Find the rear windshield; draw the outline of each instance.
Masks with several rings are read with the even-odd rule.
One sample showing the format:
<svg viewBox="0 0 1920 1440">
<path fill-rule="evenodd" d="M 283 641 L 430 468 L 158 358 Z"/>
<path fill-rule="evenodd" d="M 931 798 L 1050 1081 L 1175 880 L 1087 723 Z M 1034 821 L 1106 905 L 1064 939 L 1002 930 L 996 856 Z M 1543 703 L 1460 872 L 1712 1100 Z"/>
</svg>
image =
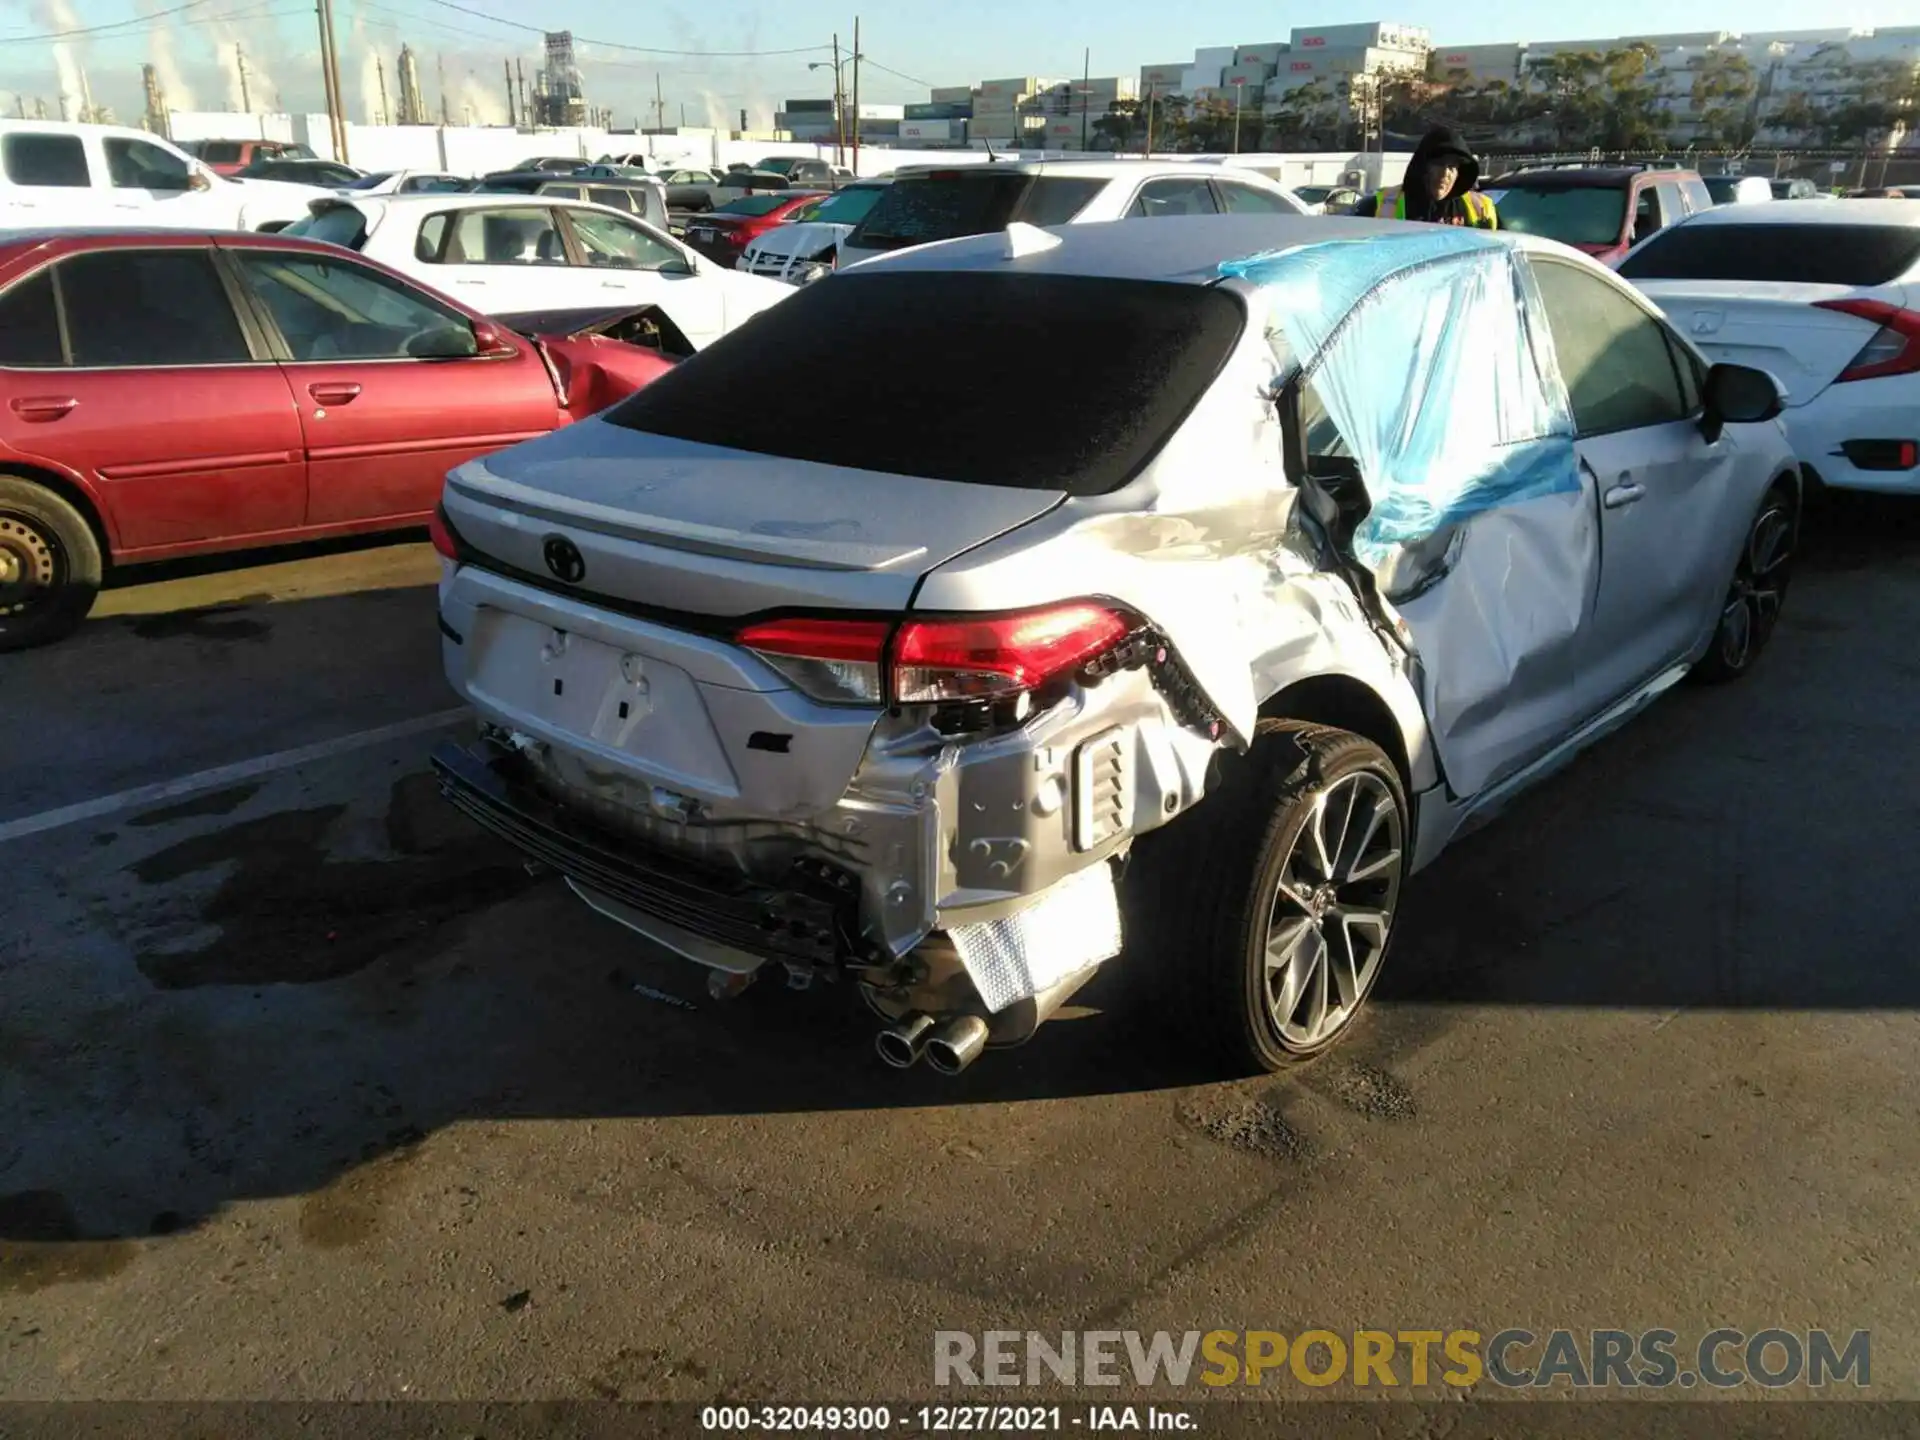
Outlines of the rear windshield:
<svg viewBox="0 0 1920 1440">
<path fill-rule="evenodd" d="M 1920 226 L 1744 224 L 1737 226 L 1685 225 L 1662 231 L 1630 255 L 1617 272 L 1625 278 L 1805 283 L 1859 286 L 1883 285 L 1901 277 L 1920 260 Z"/>
<path fill-rule="evenodd" d="M 1034 176 L 1016 171 L 994 171 L 983 165 L 975 173 L 947 172 L 896 179 L 846 242 L 853 249 L 887 250 L 1000 230 L 1016 220 L 1040 226 L 1067 223 L 1101 190 L 1105 182 L 1098 179 Z"/>
<path fill-rule="evenodd" d="M 802 208 L 796 218 L 823 223 L 855 225 L 871 211 L 884 191 L 880 188 L 847 189 L 830 198 L 814 202 Z"/>
<path fill-rule="evenodd" d="M 748 195 L 728 202 L 716 209 L 715 214 L 749 216 L 764 216 L 784 205 L 790 204 L 793 198 L 789 194 L 776 192 L 771 194 Z"/>
<path fill-rule="evenodd" d="M 1514 187 L 1494 191 L 1500 228 L 1543 236 L 1566 244 L 1606 246 L 1617 243 L 1622 235 L 1627 199 L 1625 187 Z"/>
<path fill-rule="evenodd" d="M 282 233 L 357 250 L 365 243 L 367 236 L 366 218 L 356 206 L 339 205 L 330 207 L 288 225 Z"/>
<path fill-rule="evenodd" d="M 1210 287 L 1119 279 L 982 272 L 845 273 L 804 288 L 606 412 L 604 418 L 623 427 L 702 444 L 888 474 L 1084 495 L 1104 493 L 1122 485 L 1148 461 L 1217 376 L 1241 334 L 1246 314 L 1237 295 Z M 1013 390 L 988 377 L 1017 378 L 1033 356 L 1058 354 L 1064 336 L 1072 336 L 1072 359 L 1048 377 L 1044 425 Z"/>
</svg>

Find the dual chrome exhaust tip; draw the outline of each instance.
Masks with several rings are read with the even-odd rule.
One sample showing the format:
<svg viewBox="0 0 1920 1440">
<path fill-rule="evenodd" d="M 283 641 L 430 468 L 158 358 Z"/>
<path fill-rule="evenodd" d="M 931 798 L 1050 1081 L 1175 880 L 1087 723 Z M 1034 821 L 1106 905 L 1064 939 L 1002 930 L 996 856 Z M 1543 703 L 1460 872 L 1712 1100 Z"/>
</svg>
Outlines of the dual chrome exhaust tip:
<svg viewBox="0 0 1920 1440">
<path fill-rule="evenodd" d="M 923 1057 L 934 1070 L 949 1077 L 960 1074 L 985 1050 L 990 1029 L 983 1018 L 973 1015 L 957 1015 L 942 1022 L 926 1014 L 917 1012 L 880 1031 L 876 1037 L 876 1050 L 884 1062 L 897 1069 L 909 1069 Z"/>
</svg>

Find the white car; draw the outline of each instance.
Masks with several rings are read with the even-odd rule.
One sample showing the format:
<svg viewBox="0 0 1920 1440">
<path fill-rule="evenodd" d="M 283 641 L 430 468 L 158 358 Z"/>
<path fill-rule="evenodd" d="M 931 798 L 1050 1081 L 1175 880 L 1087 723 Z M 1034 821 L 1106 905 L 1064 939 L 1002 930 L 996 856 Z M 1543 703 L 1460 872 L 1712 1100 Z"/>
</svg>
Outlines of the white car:
<svg viewBox="0 0 1920 1440">
<path fill-rule="evenodd" d="M 471 190 L 475 182 L 470 178 L 429 170 L 402 169 L 397 171 L 371 174 L 358 181 L 332 188 L 338 193 L 356 196 L 376 196 L 424 193 L 464 193 Z"/>
<path fill-rule="evenodd" d="M 951 168 L 919 167 L 899 171 L 887 193 L 837 249 L 838 268 L 915 245 L 997 231 L 1016 221 L 1041 228 L 1061 224 L 1222 213 L 1280 215 L 1307 215 L 1307 207 L 1280 185 L 1251 171 L 1139 160 L 980 162 Z"/>
<path fill-rule="evenodd" d="M 223 177 L 158 136 L 128 127 L 48 121 L 0 120 L 0 228 L 130 227 L 205 230 L 273 230 L 304 216 L 315 191 L 308 185 Z"/>
<path fill-rule="evenodd" d="M 1663 308 L 1677 328 L 1712 359 L 1769 370 L 1787 391 L 1786 426 L 1803 466 L 1821 481 L 1835 488 L 1920 494 L 1920 208 L 1878 201 L 1802 199 L 1720 207 L 1663 230 L 1629 252 L 1619 271 Z"/>
<path fill-rule="evenodd" d="M 873 207 L 891 182 L 864 181 L 851 184 L 798 212 L 803 216 L 778 225 L 748 242 L 734 268 L 794 284 L 808 283 L 832 272 L 839 246 Z"/>
<path fill-rule="evenodd" d="M 311 200 L 311 214 L 287 232 L 353 249 L 491 316 L 658 306 L 697 350 L 793 292 L 788 285 L 735 273 L 710 261 L 632 216 L 600 205 L 552 197 L 492 193 L 361 197 L 338 195 Z"/>
</svg>

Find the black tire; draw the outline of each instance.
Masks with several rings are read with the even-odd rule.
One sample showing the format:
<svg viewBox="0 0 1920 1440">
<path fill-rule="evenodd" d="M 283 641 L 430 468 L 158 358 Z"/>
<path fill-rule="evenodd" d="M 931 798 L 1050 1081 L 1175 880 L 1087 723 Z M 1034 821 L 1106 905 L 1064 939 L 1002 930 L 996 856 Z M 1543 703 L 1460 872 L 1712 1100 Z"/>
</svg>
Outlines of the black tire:
<svg viewBox="0 0 1920 1440">
<path fill-rule="evenodd" d="M 87 520 L 70 503 L 41 485 L 13 476 L 0 475 L 0 653 L 55 642 L 75 629 L 91 609 L 101 585 L 103 567 L 101 549 Z"/>
<path fill-rule="evenodd" d="M 1762 501 L 1750 526 L 1712 639 L 1705 654 L 1688 675 L 1696 683 L 1719 684 L 1745 677 L 1763 654 L 1783 610 L 1802 531 L 1802 509 L 1799 496 L 1790 481 L 1777 480 Z"/>
<path fill-rule="evenodd" d="M 1127 920 L 1141 968 L 1152 967 L 1152 990 L 1200 1056 L 1237 1074 L 1277 1071 L 1324 1053 L 1351 1029 L 1382 969 L 1393 932 L 1391 921 L 1413 835 L 1399 772 L 1376 744 L 1348 731 L 1291 721 L 1262 721 L 1247 757 L 1223 757 L 1224 772 L 1191 814 L 1138 840 L 1125 880 Z M 1269 1011 L 1267 944 L 1283 903 L 1278 888 L 1319 797 L 1357 778 L 1392 808 L 1396 853 L 1384 875 L 1388 924 L 1343 1020 L 1321 1039 L 1301 1044 L 1285 1036 Z"/>
</svg>

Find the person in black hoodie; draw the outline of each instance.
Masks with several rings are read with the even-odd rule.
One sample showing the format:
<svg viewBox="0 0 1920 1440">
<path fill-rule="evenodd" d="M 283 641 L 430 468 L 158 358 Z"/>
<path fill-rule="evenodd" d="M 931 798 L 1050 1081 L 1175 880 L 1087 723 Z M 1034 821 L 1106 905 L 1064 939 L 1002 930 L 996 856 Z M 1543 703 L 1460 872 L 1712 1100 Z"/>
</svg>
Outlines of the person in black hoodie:
<svg viewBox="0 0 1920 1440">
<path fill-rule="evenodd" d="M 1479 162 L 1448 128 L 1436 126 L 1430 129 L 1413 152 L 1400 187 L 1387 187 L 1362 200 L 1351 213 L 1358 217 L 1390 218 L 1491 229 L 1498 229 L 1497 213 L 1491 198 L 1474 190 L 1480 176 Z"/>
</svg>

